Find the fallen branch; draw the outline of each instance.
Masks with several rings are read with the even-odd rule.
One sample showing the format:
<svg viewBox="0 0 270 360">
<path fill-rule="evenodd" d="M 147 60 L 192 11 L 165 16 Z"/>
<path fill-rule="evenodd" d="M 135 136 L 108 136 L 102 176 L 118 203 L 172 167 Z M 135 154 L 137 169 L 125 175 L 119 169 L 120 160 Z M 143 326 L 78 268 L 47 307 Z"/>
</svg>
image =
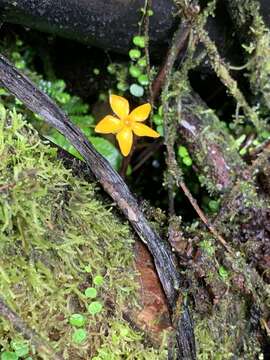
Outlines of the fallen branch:
<svg viewBox="0 0 270 360">
<path fill-rule="evenodd" d="M 55 352 L 45 340 L 41 339 L 39 335 L 35 331 L 28 327 L 28 325 L 12 310 L 10 308 L 0 296 L 0 315 L 9 321 L 13 325 L 16 330 L 22 334 L 24 338 L 29 339 L 41 356 L 44 356 L 45 359 L 63 360 L 63 357 L 55 353 Z"/>
<path fill-rule="evenodd" d="M 173 53 L 170 48 L 168 52 L 165 60 L 159 71 L 159 72 L 151 87 L 151 102 L 153 103 L 157 97 L 166 80 L 167 75 L 171 72 L 172 67 L 176 59 L 187 43 L 188 38 L 190 33 L 191 26 L 190 22 L 183 21 L 176 32 L 174 36 L 173 43 Z"/>
<path fill-rule="evenodd" d="M 50 125 L 62 133 L 79 152 L 83 157 L 93 173 L 104 189 L 109 194 L 119 207 L 130 222 L 142 241 L 146 244 L 151 253 L 172 314 L 174 312 L 180 286 L 180 277 L 177 270 L 172 251 L 168 243 L 162 240 L 158 234 L 151 228 L 147 221 L 136 200 L 121 177 L 113 170 L 107 160 L 102 157 L 93 147 L 80 129 L 76 127 L 51 99 L 36 87 L 27 77 L 22 74 L 2 55 L 0 55 L 0 84 L 7 89 L 25 104 L 28 108 L 42 117 Z M 185 331 L 185 328 L 179 330 Z"/>
</svg>

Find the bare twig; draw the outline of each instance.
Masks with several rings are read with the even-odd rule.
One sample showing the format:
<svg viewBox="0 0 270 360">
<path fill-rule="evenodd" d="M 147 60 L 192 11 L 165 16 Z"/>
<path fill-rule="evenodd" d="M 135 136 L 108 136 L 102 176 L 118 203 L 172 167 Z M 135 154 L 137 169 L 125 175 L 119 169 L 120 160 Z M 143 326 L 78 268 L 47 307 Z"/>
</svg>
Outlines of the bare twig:
<svg viewBox="0 0 270 360">
<path fill-rule="evenodd" d="M 9 321 L 14 327 L 18 331 L 22 334 L 24 338 L 29 339 L 41 356 L 42 355 L 46 359 L 63 360 L 63 357 L 55 353 L 55 352 L 45 340 L 43 339 L 33 330 L 12 310 L 10 308 L 0 296 L 0 315 Z"/>
<path fill-rule="evenodd" d="M 156 99 L 161 89 L 165 82 L 167 74 L 171 72 L 171 69 L 175 61 L 179 54 L 183 49 L 187 42 L 188 36 L 189 36 L 191 27 L 190 22 L 183 21 L 179 27 L 179 28 L 175 34 L 173 44 L 173 52 L 171 47 L 168 52 L 165 60 L 163 64 L 160 69 L 158 74 L 152 85 L 152 103 Z"/>
<path fill-rule="evenodd" d="M 179 185 L 189 200 L 194 209 L 200 218 L 210 231 L 224 247 L 230 254 L 233 254 L 233 251 L 223 237 L 219 234 L 215 228 L 208 220 L 199 206 L 197 202 L 183 181 L 179 181 Z"/>
<path fill-rule="evenodd" d="M 140 158 L 137 161 L 133 167 L 132 171 L 133 173 L 139 169 L 148 159 L 152 157 L 157 150 L 163 145 L 163 141 L 161 139 L 155 140 L 157 141 L 152 142 L 151 146 L 147 146 L 147 148 L 140 154 Z"/>
</svg>

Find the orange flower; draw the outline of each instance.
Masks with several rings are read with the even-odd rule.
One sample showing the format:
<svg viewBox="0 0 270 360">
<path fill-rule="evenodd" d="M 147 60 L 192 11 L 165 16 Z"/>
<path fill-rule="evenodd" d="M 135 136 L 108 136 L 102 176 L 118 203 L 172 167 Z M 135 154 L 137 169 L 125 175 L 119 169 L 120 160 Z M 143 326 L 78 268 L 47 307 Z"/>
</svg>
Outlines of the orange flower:
<svg viewBox="0 0 270 360">
<path fill-rule="evenodd" d="M 160 136 L 158 133 L 146 125 L 141 123 L 148 118 L 151 110 L 151 105 L 147 103 L 137 107 L 129 114 L 129 102 L 124 98 L 120 96 L 114 95 L 110 95 L 110 104 L 113 111 L 119 118 L 109 115 L 105 117 L 96 125 L 95 130 L 96 132 L 106 134 L 111 133 L 115 134 L 119 144 L 120 149 L 123 155 L 126 156 L 130 153 L 133 141 L 133 133 L 138 136 L 146 136 L 156 138 Z"/>
</svg>

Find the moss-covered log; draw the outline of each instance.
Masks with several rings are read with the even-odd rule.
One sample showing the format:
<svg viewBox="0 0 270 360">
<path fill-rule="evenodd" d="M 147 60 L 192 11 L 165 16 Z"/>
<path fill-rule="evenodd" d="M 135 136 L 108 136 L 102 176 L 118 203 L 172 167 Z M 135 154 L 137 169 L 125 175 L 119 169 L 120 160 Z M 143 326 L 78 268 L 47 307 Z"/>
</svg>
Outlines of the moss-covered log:
<svg viewBox="0 0 270 360">
<path fill-rule="evenodd" d="M 132 245 L 134 238 L 127 224 L 117 216 L 108 203 L 102 203 L 94 184 L 73 176 L 57 158 L 57 150 L 42 142 L 31 126 L 27 126 L 19 114 L 6 112 L 1 104 L 0 109 L 0 247 L 1 251 L 0 264 L 0 291 L 5 301 L 29 327 L 35 330 L 43 339 L 48 340 L 52 348 L 66 359 L 90 359 L 98 354 L 126 357 L 139 353 L 139 359 L 166 359 L 166 353 L 164 349 L 157 350 L 144 347 L 142 334 L 133 330 L 123 319 L 125 312 L 133 313 L 138 305 L 136 290 L 138 286 L 136 273 L 134 269 Z M 0 325 L 0 346 L 6 350 L 11 350 L 11 344 L 22 340 L 20 335 L 9 321 L 1 316 Z M 81 313 L 86 319 L 87 342 L 77 343 L 74 337 L 75 328 L 69 323 L 70 316 L 75 313 Z M 35 359 L 39 356 L 45 359 L 53 359 L 30 341 L 29 352 Z M 90 298 L 85 295 L 86 288 L 95 288 L 97 292 L 96 298 Z M 91 303 L 102 307 L 101 311 L 96 313 L 88 307 Z"/>
</svg>

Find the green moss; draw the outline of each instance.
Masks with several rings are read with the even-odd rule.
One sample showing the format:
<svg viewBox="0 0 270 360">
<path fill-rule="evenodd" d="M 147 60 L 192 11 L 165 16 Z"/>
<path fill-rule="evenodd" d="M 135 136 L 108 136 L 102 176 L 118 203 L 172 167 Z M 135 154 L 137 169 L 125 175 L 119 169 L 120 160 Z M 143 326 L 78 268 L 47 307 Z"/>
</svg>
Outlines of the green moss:
<svg viewBox="0 0 270 360">
<path fill-rule="evenodd" d="M 195 321 L 195 335 L 197 340 L 198 354 L 198 360 L 228 360 L 234 358 L 242 358 L 244 352 L 244 358 L 248 360 L 254 360 L 260 353 L 260 348 L 255 336 L 253 336 L 249 325 L 245 318 L 246 307 L 244 301 L 239 297 L 226 294 L 223 299 L 221 299 L 212 314 L 208 314 L 204 317 L 198 317 Z"/>
<path fill-rule="evenodd" d="M 238 33 L 242 34 L 243 47 L 246 51 L 246 55 L 248 74 L 253 93 L 256 97 L 256 105 L 260 104 L 260 112 L 263 113 L 269 109 L 270 103 L 270 89 L 269 85 L 270 71 L 270 32 L 264 22 L 260 13 L 260 2 L 256 0 L 248 0 L 244 2 L 240 0 L 236 0 L 228 2 L 228 6 L 235 25 L 238 30 Z"/>
<path fill-rule="evenodd" d="M 137 306 L 136 293 L 137 284 L 135 278 L 136 274 L 133 267 L 132 236 L 128 224 L 114 214 L 111 207 L 96 199 L 95 185 L 75 177 L 57 159 L 56 149 L 50 147 L 40 140 L 35 130 L 24 122 L 21 115 L 11 112 L 6 112 L 2 105 L 0 111 L 0 252 L 0 292 L 11 308 L 18 313 L 25 322 L 42 336 L 48 339 L 55 350 L 62 352 L 65 359 L 90 359 L 101 348 L 115 349 L 112 337 L 104 335 L 111 329 L 112 323 L 119 327 L 124 327 L 133 334 L 132 340 L 121 339 L 122 353 L 135 354 L 140 350 L 136 359 L 151 358 L 150 354 L 156 354 L 156 350 L 144 348 L 142 344 L 143 338 L 142 334 L 135 332 L 122 320 L 123 312 Z M 82 313 L 86 319 L 87 342 L 80 346 L 72 343 L 73 328 L 68 321 L 72 313 Z M 84 294 L 85 288 L 93 286 L 96 276 L 103 276 L 103 281 L 98 288 L 97 300 L 104 304 L 102 312 L 94 316 L 87 312 L 88 299 Z M 0 318 L 0 348 L 10 352 L 10 341 L 16 339 L 18 335 L 10 323 Z"/>
</svg>

